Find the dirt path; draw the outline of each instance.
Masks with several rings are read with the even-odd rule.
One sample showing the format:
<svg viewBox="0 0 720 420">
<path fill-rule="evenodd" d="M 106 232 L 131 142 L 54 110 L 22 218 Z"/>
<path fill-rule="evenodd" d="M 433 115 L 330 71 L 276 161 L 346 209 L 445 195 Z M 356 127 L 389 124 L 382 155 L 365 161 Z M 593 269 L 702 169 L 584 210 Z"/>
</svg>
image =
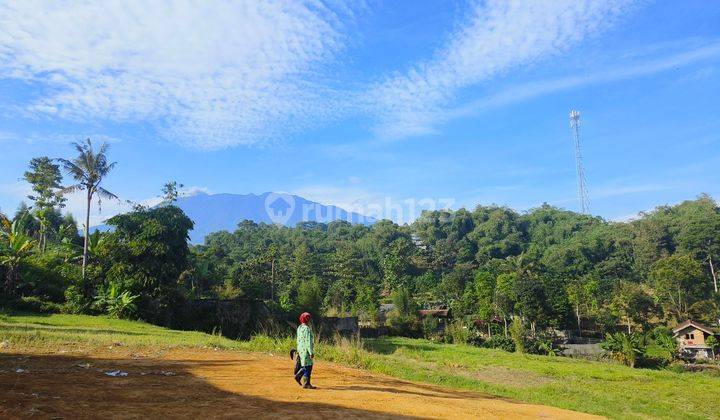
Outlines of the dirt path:
<svg viewBox="0 0 720 420">
<path fill-rule="evenodd" d="M 66 354 L 62 355 L 0 354 L 0 418 L 34 417 L 47 418 L 109 417 L 116 418 L 157 418 L 194 417 L 199 419 L 220 417 L 269 418 L 384 418 L 407 417 L 438 418 L 590 418 L 583 414 L 544 406 L 525 404 L 471 392 L 451 391 L 319 362 L 313 376 L 317 390 L 302 390 L 291 378 L 292 362 L 278 356 L 206 350 L 175 350 L 156 355 L 139 355 L 112 348 L 92 356 Z M 108 377 L 104 372 L 117 369 L 128 373 L 127 377 Z"/>
</svg>

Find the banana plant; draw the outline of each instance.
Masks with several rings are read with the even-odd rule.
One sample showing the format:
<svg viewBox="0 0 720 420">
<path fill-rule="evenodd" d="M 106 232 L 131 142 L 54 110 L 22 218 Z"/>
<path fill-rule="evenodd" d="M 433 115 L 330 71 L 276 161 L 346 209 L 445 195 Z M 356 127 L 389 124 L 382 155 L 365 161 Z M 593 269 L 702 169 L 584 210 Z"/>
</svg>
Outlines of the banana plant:
<svg viewBox="0 0 720 420">
<path fill-rule="evenodd" d="M 137 308 L 135 301 L 138 299 L 139 295 L 133 295 L 128 291 L 119 292 L 120 290 L 116 284 L 110 284 L 107 290 L 101 293 L 96 296 L 95 306 L 99 309 L 106 311 L 111 317 L 118 318 L 129 318 L 136 312 Z"/>
<path fill-rule="evenodd" d="M 20 279 L 20 268 L 24 260 L 35 251 L 37 243 L 22 231 L 18 223 L 10 223 L 8 219 L 3 218 L 1 223 L 3 228 L 0 231 L 0 265 L 6 266 L 6 277 L 5 286 L 7 294 L 12 294 L 17 286 Z"/>
</svg>

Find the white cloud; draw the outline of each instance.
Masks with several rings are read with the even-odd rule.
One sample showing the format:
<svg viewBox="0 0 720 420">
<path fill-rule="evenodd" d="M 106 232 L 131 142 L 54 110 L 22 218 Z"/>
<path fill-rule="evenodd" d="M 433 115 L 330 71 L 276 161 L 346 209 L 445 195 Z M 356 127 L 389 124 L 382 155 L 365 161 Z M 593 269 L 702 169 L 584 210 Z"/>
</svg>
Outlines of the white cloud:
<svg viewBox="0 0 720 420">
<path fill-rule="evenodd" d="M 324 115 L 321 98 L 328 96 L 328 88 L 318 90 L 315 82 L 322 76 L 323 68 L 342 47 L 343 37 L 340 31 L 340 17 L 353 15 L 346 7 L 330 7 L 320 2 L 281 1 L 261 2 L 250 0 L 230 2 L 216 1 L 194 2 L 178 0 L 173 2 L 143 1 L 72 2 L 10 1 L 0 5 L 0 78 L 13 78 L 39 84 L 41 96 L 21 106 L 31 114 L 75 120 L 150 121 L 169 139 L 195 147 L 213 149 L 242 144 L 253 144 L 271 140 L 282 130 L 296 129 L 309 123 L 311 117 Z"/>
<path fill-rule="evenodd" d="M 135 205 L 140 205 L 148 207 L 152 207 L 162 203 L 163 197 L 158 195 L 158 196 L 136 200 L 108 200 L 104 199 L 98 204 L 98 196 L 94 197 L 92 204 L 90 218 L 90 225 L 93 226 L 104 223 L 108 219 L 118 214 L 125 213 L 131 211 Z M 82 191 L 74 194 L 68 195 L 68 200 L 66 204 L 66 211 L 72 213 L 80 223 L 84 223 L 84 218 L 86 210 L 86 197 Z M 203 193 L 210 194 L 211 192 L 208 188 L 197 186 L 186 186 L 178 190 L 181 197 L 187 197 Z"/>
<path fill-rule="evenodd" d="M 592 195 L 594 199 L 602 199 L 616 197 L 618 196 L 631 195 L 653 192 L 665 191 L 674 189 L 676 186 L 671 183 L 645 184 L 631 185 L 616 183 L 613 185 L 609 185 L 598 188 Z"/>
<path fill-rule="evenodd" d="M 624 80 L 675 69 L 720 57 L 720 42 L 716 41 L 700 47 L 648 61 L 620 67 L 607 69 L 586 75 L 534 82 L 518 85 L 495 94 L 484 97 L 455 108 L 444 111 L 436 117 L 436 121 L 446 121 L 474 114 L 492 108 L 518 102 L 561 91 L 599 83 L 603 83 Z M 705 67 L 701 73 L 697 72 L 693 73 L 693 77 L 703 77 L 712 72 L 713 67 Z M 682 81 L 689 81 L 685 77 Z"/>
<path fill-rule="evenodd" d="M 386 138 L 396 138 L 433 133 L 438 122 L 437 117 L 452 101 L 460 89 L 485 82 L 512 69 L 531 64 L 548 57 L 564 52 L 610 25 L 629 9 L 631 2 L 624 0 L 585 1 L 575 0 L 518 1 L 493 0 L 485 2 L 477 2 L 470 15 L 467 24 L 451 35 L 446 43 L 431 60 L 417 64 L 404 74 L 394 76 L 374 87 L 367 98 L 370 112 L 376 113 L 380 121 L 376 129 L 379 135 Z"/>
<path fill-rule="evenodd" d="M 29 143 L 49 143 L 68 144 L 76 142 L 81 142 L 86 139 L 90 139 L 95 143 L 101 143 L 105 142 L 111 144 L 118 143 L 122 140 L 116 137 L 101 134 L 93 133 L 63 134 L 39 134 L 35 133 L 30 135 L 25 138 L 25 141 Z"/>
<path fill-rule="evenodd" d="M 133 200 L 116 200 L 102 199 L 100 203 L 96 195 L 92 202 L 90 214 L 90 226 L 95 226 L 101 224 L 106 220 L 115 215 L 131 211 L 134 205 L 141 205 L 151 207 L 162 202 L 162 197 L 158 196 Z M 31 205 L 31 201 L 26 197 L 32 193 L 30 185 L 23 180 L 8 184 L 0 184 L 0 197 L 10 200 L 4 200 L 16 206 L 21 200 Z M 84 191 L 65 195 L 67 200 L 63 212 L 70 213 L 74 216 L 80 227 L 84 224 L 87 203 Z M 208 188 L 199 186 L 187 186 L 180 189 L 180 195 L 185 197 L 203 193 L 210 194 L 211 192 Z M 4 214 L 14 214 L 15 207 L 0 208 Z"/>
<path fill-rule="evenodd" d="M 19 204 L 19 202 L 24 201 L 29 202 L 27 196 L 32 194 L 32 190 L 29 184 L 24 181 L 17 181 L 17 182 L 5 184 L 0 184 L 0 200 L 5 206 L 0 206 L 0 212 L 1 212 L 7 215 L 11 214 L 15 211 L 16 207 L 10 207 Z"/>
</svg>

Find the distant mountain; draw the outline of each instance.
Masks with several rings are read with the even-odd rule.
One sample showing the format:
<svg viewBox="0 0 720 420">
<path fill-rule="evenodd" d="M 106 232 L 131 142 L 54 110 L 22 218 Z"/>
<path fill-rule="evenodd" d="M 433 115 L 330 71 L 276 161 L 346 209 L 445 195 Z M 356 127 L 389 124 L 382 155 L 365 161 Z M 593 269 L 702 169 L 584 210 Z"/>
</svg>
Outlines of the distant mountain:
<svg viewBox="0 0 720 420">
<path fill-rule="evenodd" d="M 238 223 L 244 220 L 251 220 L 255 222 L 274 223 L 292 227 L 303 221 L 312 221 L 326 223 L 336 220 L 344 220 L 356 224 L 371 224 L 375 222 L 374 218 L 364 216 L 354 212 L 349 212 L 336 206 L 320 204 L 295 195 L 268 192 L 259 195 L 253 194 L 210 194 L 200 193 L 192 196 L 180 197 L 175 204 L 183 210 L 195 223 L 194 229 L 190 233 L 190 239 L 192 243 L 202 243 L 207 234 L 221 230 L 234 231 L 237 227 Z M 101 225 L 91 228 L 95 230 L 108 230 L 108 225 Z"/>
</svg>

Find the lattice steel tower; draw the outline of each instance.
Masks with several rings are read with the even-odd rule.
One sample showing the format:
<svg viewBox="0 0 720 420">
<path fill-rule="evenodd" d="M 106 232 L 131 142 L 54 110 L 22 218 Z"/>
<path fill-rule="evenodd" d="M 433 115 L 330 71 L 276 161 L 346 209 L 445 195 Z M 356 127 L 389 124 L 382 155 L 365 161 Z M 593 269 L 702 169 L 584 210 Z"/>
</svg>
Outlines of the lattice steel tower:
<svg viewBox="0 0 720 420">
<path fill-rule="evenodd" d="M 581 212 L 585 214 L 589 213 L 589 198 L 587 188 L 587 182 L 585 178 L 582 154 L 581 150 L 580 127 L 580 111 L 572 110 L 569 115 L 571 128 L 574 140 L 578 189 Z"/>
</svg>

